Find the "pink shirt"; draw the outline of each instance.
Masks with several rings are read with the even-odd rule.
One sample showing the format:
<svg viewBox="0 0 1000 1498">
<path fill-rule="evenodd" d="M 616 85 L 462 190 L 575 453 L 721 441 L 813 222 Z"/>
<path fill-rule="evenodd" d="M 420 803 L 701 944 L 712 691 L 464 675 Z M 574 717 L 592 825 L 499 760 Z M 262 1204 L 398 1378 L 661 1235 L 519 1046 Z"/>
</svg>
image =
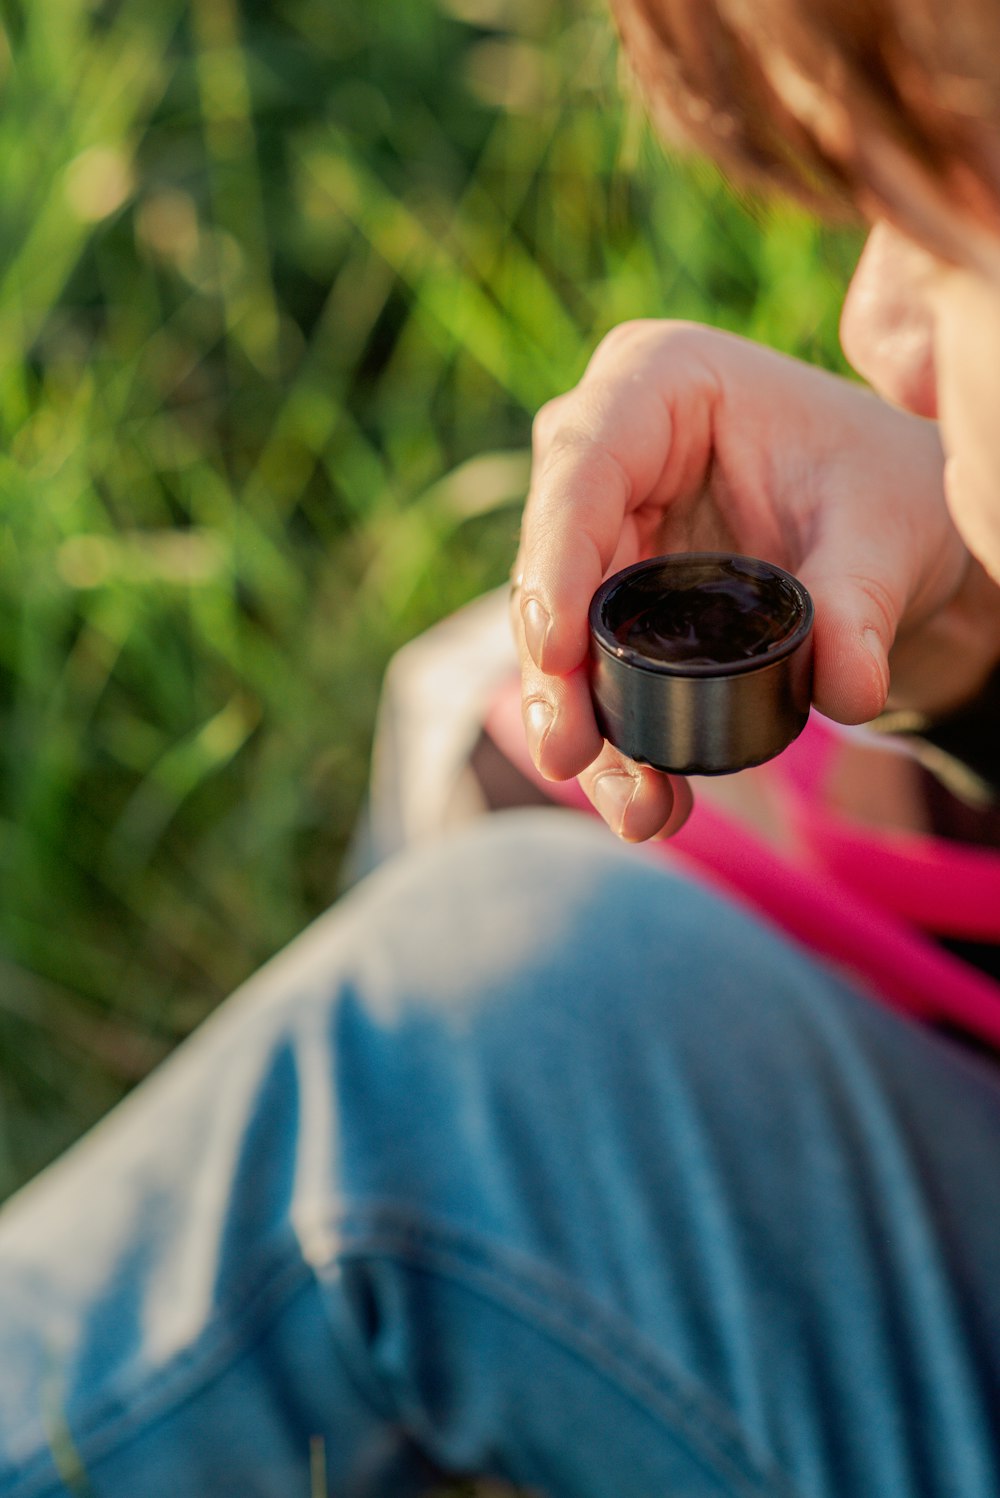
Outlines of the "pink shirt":
<svg viewBox="0 0 1000 1498">
<path fill-rule="evenodd" d="M 1000 984 L 939 946 L 933 935 L 1000 943 L 1000 853 L 923 834 L 876 829 L 833 810 L 824 797 L 825 784 L 838 752 L 840 733 L 815 712 L 799 739 L 768 767 L 789 823 L 791 853 L 780 852 L 741 822 L 698 798 L 688 822 L 671 841 L 643 845 L 650 853 L 720 889 L 840 970 L 851 983 L 892 1006 L 923 1019 L 956 1025 L 1000 1046 Z M 538 776 L 525 746 L 516 682 L 497 695 L 485 729 L 516 767 L 555 802 L 592 812 L 577 782 L 549 783 Z"/>
</svg>

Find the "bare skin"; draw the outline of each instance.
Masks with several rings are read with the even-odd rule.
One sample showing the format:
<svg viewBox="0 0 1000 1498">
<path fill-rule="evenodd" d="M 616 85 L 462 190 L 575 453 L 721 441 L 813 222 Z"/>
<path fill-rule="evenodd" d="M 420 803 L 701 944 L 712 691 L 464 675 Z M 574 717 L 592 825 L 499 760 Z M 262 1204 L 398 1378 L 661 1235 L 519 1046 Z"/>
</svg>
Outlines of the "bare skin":
<svg viewBox="0 0 1000 1498">
<path fill-rule="evenodd" d="M 588 599 L 606 574 L 644 556 L 672 550 L 726 548 L 771 558 L 803 578 L 816 600 L 816 706 L 841 723 L 867 722 L 892 701 L 939 713 L 971 696 L 1000 653 L 1000 557 L 1000 432 L 992 413 L 1000 408 L 1000 275 L 982 262 L 960 268 L 881 224 L 871 236 L 845 305 L 842 335 L 847 355 L 877 394 L 721 332 L 672 322 L 639 322 L 618 328 L 598 348 L 579 387 L 545 406 L 536 421 L 533 482 L 524 520 L 513 620 L 521 664 L 526 731 L 538 769 L 552 780 L 577 776 L 610 827 L 629 841 L 671 833 L 688 813 L 691 795 L 680 781 L 634 764 L 604 742 L 592 717 L 586 677 Z M 996 372 L 997 404 L 979 393 L 986 358 Z M 976 366 L 962 355 L 970 338 L 977 342 Z"/>
</svg>

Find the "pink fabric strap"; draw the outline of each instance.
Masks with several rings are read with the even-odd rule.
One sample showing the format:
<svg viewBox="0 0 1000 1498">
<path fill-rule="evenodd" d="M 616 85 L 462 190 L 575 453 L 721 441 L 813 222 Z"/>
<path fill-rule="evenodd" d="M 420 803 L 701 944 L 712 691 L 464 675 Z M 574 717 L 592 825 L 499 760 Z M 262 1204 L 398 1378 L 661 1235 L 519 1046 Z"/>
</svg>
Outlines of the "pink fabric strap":
<svg viewBox="0 0 1000 1498">
<path fill-rule="evenodd" d="M 825 795 L 826 780 L 835 760 L 842 733 L 814 713 L 806 731 L 774 765 L 782 777 L 787 808 L 800 842 L 817 868 L 855 890 L 860 897 L 884 910 L 890 910 L 928 931 L 964 939 L 1000 942 L 1000 856 L 995 851 L 921 834 L 889 830 L 877 831 L 833 811 Z"/>
<path fill-rule="evenodd" d="M 929 930 L 1000 941 L 1000 856 L 927 837 L 897 835 L 886 837 L 841 819 L 821 802 L 822 782 L 836 748 L 836 736 L 815 714 L 798 742 L 775 764 L 785 781 L 787 809 L 806 857 L 786 858 L 740 822 L 697 798 L 687 825 L 669 842 L 644 845 L 653 856 L 663 857 L 717 887 L 838 968 L 852 984 L 914 1017 L 953 1024 L 1000 1046 L 1000 984 L 947 952 L 919 927 L 926 915 Z M 525 745 L 516 681 L 498 693 L 485 724 L 486 730 L 509 760 L 556 803 L 590 812 L 591 808 L 576 781 L 550 783 L 538 776 Z"/>
</svg>

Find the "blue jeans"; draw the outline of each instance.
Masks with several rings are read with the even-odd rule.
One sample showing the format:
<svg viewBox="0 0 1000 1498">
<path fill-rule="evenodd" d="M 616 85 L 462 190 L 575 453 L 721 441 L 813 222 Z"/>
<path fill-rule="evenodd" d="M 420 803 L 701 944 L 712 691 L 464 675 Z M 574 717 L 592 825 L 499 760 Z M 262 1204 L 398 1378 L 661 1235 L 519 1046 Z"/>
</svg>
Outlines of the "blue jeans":
<svg viewBox="0 0 1000 1498">
<path fill-rule="evenodd" d="M 728 904 L 684 882 L 574 814 L 548 811 L 497 816 L 451 843 L 378 872 L 259 975 L 111 1117 L 0 1214 L 0 1495 L 18 1498 L 68 1491 L 108 1498 L 308 1498 L 310 1441 L 322 1440 L 330 1493 L 400 1497 L 432 1491 L 443 1473 L 492 1473 L 552 1495 L 612 1498 L 876 1498 L 987 1498 L 1000 1490 L 1000 1070 L 868 1002 Z"/>
</svg>

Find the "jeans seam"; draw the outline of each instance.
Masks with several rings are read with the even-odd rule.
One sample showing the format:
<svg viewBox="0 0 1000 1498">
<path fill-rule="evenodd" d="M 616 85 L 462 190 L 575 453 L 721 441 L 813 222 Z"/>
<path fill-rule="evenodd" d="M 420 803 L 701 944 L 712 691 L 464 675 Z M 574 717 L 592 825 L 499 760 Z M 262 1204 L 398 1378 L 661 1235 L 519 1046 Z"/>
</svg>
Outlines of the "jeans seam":
<svg viewBox="0 0 1000 1498">
<path fill-rule="evenodd" d="M 123 1378 L 102 1401 L 74 1418 L 71 1429 L 74 1446 L 84 1469 L 126 1443 L 140 1429 L 187 1402 L 196 1388 L 211 1382 L 245 1351 L 290 1300 L 316 1276 L 313 1266 L 303 1260 L 297 1238 L 280 1247 L 257 1275 L 226 1300 L 227 1310 L 239 1305 L 239 1316 L 210 1321 L 195 1341 L 178 1352 L 164 1367 L 136 1379 Z M 46 1444 L 20 1469 L 0 1470 L 0 1487 L 8 1498 L 32 1498 L 32 1493 L 61 1490 L 64 1486 L 53 1469 L 53 1450 Z M 12 1477 L 13 1487 L 4 1486 Z"/>
<path fill-rule="evenodd" d="M 672 1437 L 686 1443 L 693 1455 L 740 1498 L 796 1498 L 797 1490 L 769 1453 L 756 1452 L 734 1413 L 691 1375 L 668 1362 L 662 1351 L 642 1339 L 630 1321 L 524 1250 L 514 1250 L 484 1233 L 382 1202 L 364 1210 L 353 1204 L 342 1216 L 328 1219 L 325 1256 L 309 1254 L 320 1276 L 351 1260 L 386 1258 L 404 1267 L 435 1274 L 476 1294 L 553 1341 L 605 1379 L 662 1424 Z"/>
<path fill-rule="evenodd" d="M 293 1237 L 227 1305 L 241 1305 L 240 1317 L 210 1322 L 196 1341 L 133 1388 L 124 1378 L 111 1396 L 73 1420 L 73 1439 L 85 1469 L 130 1439 L 141 1428 L 188 1401 L 195 1389 L 221 1374 L 302 1287 L 343 1261 L 381 1257 L 438 1275 L 468 1289 L 552 1340 L 606 1379 L 688 1445 L 695 1457 L 742 1498 L 795 1498 L 790 1481 L 764 1454 L 754 1455 L 733 1414 L 684 1371 L 669 1366 L 661 1351 L 643 1342 L 629 1322 L 530 1255 L 497 1242 L 493 1237 L 381 1203 L 366 1210 L 355 1206 L 330 1221 L 323 1235 L 333 1249 L 322 1256 L 314 1249 L 303 1260 L 300 1241 Z M 32 1493 L 53 1489 L 52 1451 L 46 1447 L 20 1469 L 0 1474 L 0 1484 L 13 1479 L 7 1498 L 31 1498 Z"/>
</svg>

